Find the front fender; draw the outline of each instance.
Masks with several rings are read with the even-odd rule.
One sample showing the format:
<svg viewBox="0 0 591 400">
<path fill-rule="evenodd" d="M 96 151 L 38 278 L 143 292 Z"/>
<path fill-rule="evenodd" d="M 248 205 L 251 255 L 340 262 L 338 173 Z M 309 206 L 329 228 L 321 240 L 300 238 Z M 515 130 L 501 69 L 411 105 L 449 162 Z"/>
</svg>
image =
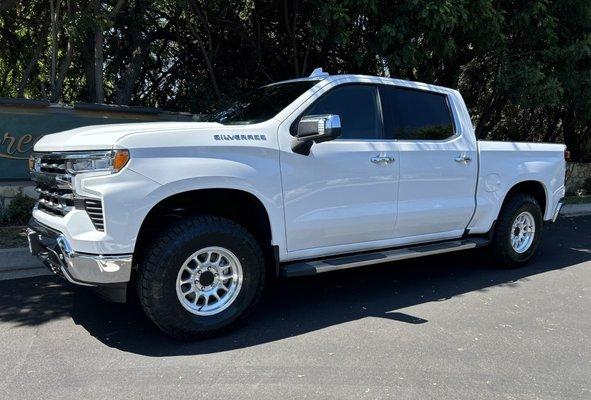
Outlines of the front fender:
<svg viewBox="0 0 591 400">
<path fill-rule="evenodd" d="M 268 148 L 242 147 L 237 149 L 219 147 L 208 149 L 200 148 L 189 154 L 176 151 L 172 154 L 165 151 L 133 151 L 129 168 L 160 185 L 141 201 L 150 206 L 137 208 L 139 213 L 132 218 L 136 238 L 142 223 L 151 209 L 166 198 L 181 193 L 204 189 L 231 189 L 244 191 L 256 197 L 264 206 L 269 216 L 273 243 L 281 248 L 285 248 L 282 192 L 279 170 L 279 156 L 277 151 Z"/>
</svg>

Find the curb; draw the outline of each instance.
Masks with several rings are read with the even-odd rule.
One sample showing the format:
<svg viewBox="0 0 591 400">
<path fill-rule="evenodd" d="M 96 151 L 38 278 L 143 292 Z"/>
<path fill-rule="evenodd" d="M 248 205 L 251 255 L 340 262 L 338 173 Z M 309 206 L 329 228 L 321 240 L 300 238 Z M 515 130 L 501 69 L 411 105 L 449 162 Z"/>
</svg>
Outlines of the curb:
<svg viewBox="0 0 591 400">
<path fill-rule="evenodd" d="M 560 211 L 560 215 L 567 217 L 580 216 L 591 215 L 591 203 L 584 203 L 580 204 L 565 204 Z"/>
<path fill-rule="evenodd" d="M 16 248 L 0 249 L 0 272 L 5 272 L 15 270 L 24 270 L 29 269 L 44 268 L 44 265 L 35 257 L 31 255 L 28 247 Z"/>
<path fill-rule="evenodd" d="M 47 267 L 46 267 L 35 257 L 31 255 L 28 248 L 10 248 L 8 249 L 0 249 L 0 281 L 16 279 L 29 278 L 52 274 Z"/>
</svg>

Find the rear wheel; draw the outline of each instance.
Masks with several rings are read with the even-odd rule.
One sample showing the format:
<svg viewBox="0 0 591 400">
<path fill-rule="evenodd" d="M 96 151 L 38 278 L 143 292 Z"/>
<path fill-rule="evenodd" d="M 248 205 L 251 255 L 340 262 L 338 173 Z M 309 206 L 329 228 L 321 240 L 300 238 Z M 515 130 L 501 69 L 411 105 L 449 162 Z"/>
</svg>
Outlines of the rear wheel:
<svg viewBox="0 0 591 400">
<path fill-rule="evenodd" d="M 262 251 L 254 237 L 240 225 L 224 218 L 213 216 L 195 216 L 177 223 L 157 238 L 139 267 L 138 280 L 138 290 L 140 301 L 147 314 L 158 327 L 170 336 L 185 340 L 190 340 L 219 333 L 244 319 L 258 301 L 263 289 L 265 273 Z"/>
<path fill-rule="evenodd" d="M 507 200 L 500 213 L 496 224 L 494 230 L 492 242 L 492 249 L 496 259 L 502 267 L 512 268 L 521 266 L 527 263 L 534 256 L 540 241 L 543 222 L 543 218 L 541 209 L 537 201 L 531 196 L 523 194 L 516 194 Z"/>
</svg>

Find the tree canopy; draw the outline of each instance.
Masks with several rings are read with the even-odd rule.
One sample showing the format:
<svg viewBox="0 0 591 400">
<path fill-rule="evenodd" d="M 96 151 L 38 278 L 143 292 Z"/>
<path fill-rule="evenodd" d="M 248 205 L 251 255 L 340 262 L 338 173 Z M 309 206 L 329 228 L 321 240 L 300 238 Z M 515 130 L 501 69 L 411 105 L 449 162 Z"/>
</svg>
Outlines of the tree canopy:
<svg viewBox="0 0 591 400">
<path fill-rule="evenodd" d="M 471 111 L 479 138 L 504 140 L 565 141 L 575 160 L 591 161 L 591 2 L 586 0 L 173 0 L 31 0 L 26 2 L 2 0 L 0 4 L 0 96 L 34 98 L 65 102 L 91 102 L 151 106 L 180 111 L 203 112 L 247 89 L 278 80 L 308 75 L 313 68 L 321 66 L 330 73 L 361 73 L 421 81 L 456 88 L 462 92 Z"/>
</svg>

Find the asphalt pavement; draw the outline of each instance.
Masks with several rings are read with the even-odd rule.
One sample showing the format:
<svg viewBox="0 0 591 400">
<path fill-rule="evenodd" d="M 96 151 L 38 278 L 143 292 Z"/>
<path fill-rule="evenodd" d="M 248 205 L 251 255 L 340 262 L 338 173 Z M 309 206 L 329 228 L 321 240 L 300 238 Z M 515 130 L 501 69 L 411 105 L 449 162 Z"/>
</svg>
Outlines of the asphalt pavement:
<svg viewBox="0 0 591 400">
<path fill-rule="evenodd" d="M 161 334 L 144 316 L 136 301 L 126 305 L 107 303 L 83 288 L 77 288 L 51 275 L 0 281 L 0 398 L 11 399 L 163 399 L 357 399 L 591 399 L 591 217 L 565 218 L 546 226 L 543 243 L 535 260 L 524 268 L 513 270 L 497 269 L 486 250 L 455 253 L 276 282 L 267 291 L 259 308 L 247 324 L 219 338 L 193 343 L 178 343 Z"/>
</svg>

